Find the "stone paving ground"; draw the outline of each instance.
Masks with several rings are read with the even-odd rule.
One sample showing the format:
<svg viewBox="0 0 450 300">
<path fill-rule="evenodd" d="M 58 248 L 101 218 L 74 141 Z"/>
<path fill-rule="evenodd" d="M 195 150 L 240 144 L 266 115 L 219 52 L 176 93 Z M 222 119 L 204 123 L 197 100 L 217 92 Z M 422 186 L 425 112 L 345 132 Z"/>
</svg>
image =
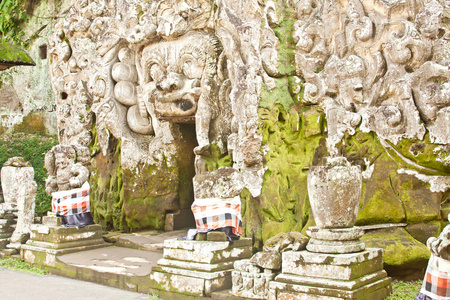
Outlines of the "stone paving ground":
<svg viewBox="0 0 450 300">
<path fill-rule="evenodd" d="M 9 300 L 101 300 L 105 299 L 112 300 L 130 300 L 149 299 L 149 295 L 140 294 L 88 282 L 71 279 L 53 275 L 39 275 L 6 269 L 0 267 L 0 299 Z"/>
<path fill-rule="evenodd" d="M 0 300 L 6 299 L 11 300 L 87 300 L 91 299 L 96 300 L 107 299 L 112 300 L 151 299 L 148 294 L 133 292 L 137 290 L 136 278 L 142 278 L 146 281 L 152 269 L 162 257 L 163 246 L 164 240 L 186 236 L 187 229 L 162 233 L 154 231 L 126 234 L 113 233 L 103 236 L 113 246 L 63 255 L 57 258 L 63 263 L 66 270 L 74 270 L 74 276 L 86 281 L 76 280 L 54 275 L 37 275 L 0 268 Z M 99 282 L 123 288 L 119 289 L 98 284 L 92 282 Z"/>
</svg>

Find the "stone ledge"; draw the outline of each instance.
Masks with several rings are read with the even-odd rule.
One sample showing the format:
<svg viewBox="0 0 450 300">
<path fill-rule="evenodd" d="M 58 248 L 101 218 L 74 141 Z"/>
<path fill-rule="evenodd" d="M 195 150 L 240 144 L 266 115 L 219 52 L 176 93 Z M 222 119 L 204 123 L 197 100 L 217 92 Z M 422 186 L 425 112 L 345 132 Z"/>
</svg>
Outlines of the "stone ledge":
<svg viewBox="0 0 450 300">
<path fill-rule="evenodd" d="M 363 286 L 368 284 L 382 279 L 387 277 L 387 273 L 383 270 L 352 280 L 338 280 L 322 278 L 303 276 L 288 274 L 281 274 L 276 277 L 276 281 L 288 284 L 292 284 L 307 285 L 313 287 L 336 288 L 349 291 L 357 289 Z"/>
<path fill-rule="evenodd" d="M 325 254 L 313 253 L 306 251 L 289 251 L 283 253 L 282 273 L 302 276 L 342 280 L 353 280 L 366 275 L 383 270 L 382 250 L 378 249 L 370 249 L 359 253 L 339 254 Z"/>
<path fill-rule="evenodd" d="M 205 241 L 179 240 L 175 239 L 169 239 L 164 241 L 164 248 L 171 248 L 189 250 L 200 250 L 209 249 L 206 251 L 214 251 L 223 250 L 229 248 L 236 248 L 241 247 L 252 246 L 252 238 L 242 238 L 232 243 L 229 242 Z"/>
<path fill-rule="evenodd" d="M 97 238 L 95 239 L 88 239 L 72 241 L 70 242 L 54 243 L 42 241 L 32 240 L 28 240 L 26 244 L 26 245 L 38 247 L 42 248 L 59 250 L 77 247 L 84 246 L 95 245 L 108 244 L 102 239 Z"/>
<path fill-rule="evenodd" d="M 308 300 L 312 299 L 319 300 L 336 300 L 340 299 L 371 300 L 382 300 L 389 296 L 392 291 L 390 278 L 386 277 L 351 291 L 347 290 L 341 290 L 336 288 L 320 287 L 305 285 L 283 283 L 274 281 L 270 282 L 269 300 L 284 299 L 289 299 Z"/>
<path fill-rule="evenodd" d="M 84 245 L 75 247 L 60 249 L 53 249 L 42 247 L 30 245 L 24 244 L 26 245 L 22 245 L 21 250 L 24 251 L 29 250 L 27 251 L 41 252 L 53 255 L 60 255 L 83 251 L 88 250 L 90 250 L 103 247 L 108 247 L 112 245 L 103 241 L 103 243 L 92 244 L 88 245 Z"/>
<path fill-rule="evenodd" d="M 163 258 L 158 261 L 158 265 L 161 266 L 172 267 L 177 268 L 188 269 L 196 271 L 214 272 L 219 271 L 231 269 L 233 269 L 233 267 L 234 261 L 214 264 L 200 263 L 182 261 L 167 259 Z"/>
<path fill-rule="evenodd" d="M 231 271 L 225 272 L 227 276 L 222 276 L 209 279 L 169 273 L 159 271 L 158 267 L 152 269 L 152 272 L 150 276 L 151 282 L 151 288 L 182 294 L 185 294 L 194 296 L 209 297 L 212 292 L 231 288 L 232 284 L 231 275 Z M 195 273 L 198 275 L 199 271 Z M 205 273 L 208 274 L 212 273 Z"/>
</svg>

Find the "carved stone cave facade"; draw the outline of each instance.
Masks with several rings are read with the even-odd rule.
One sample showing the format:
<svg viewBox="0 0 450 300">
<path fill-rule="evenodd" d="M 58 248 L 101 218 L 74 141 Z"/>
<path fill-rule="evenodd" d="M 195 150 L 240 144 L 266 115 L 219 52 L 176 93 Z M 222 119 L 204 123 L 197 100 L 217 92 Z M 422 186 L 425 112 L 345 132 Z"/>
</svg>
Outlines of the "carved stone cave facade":
<svg viewBox="0 0 450 300">
<path fill-rule="evenodd" d="M 79 145 L 89 147 L 92 196 L 91 202 L 94 218 L 106 228 L 126 231 L 167 226 L 166 215 L 172 213 L 175 218 L 185 218 L 194 198 L 193 177 L 223 167 L 233 167 L 239 174 L 245 235 L 254 237 L 254 245 L 261 248 L 263 241 L 281 231 L 300 231 L 311 222 L 305 176 L 310 166 L 320 164 L 323 156 L 345 156 L 352 163 L 362 166 L 364 183 L 357 224 L 433 222 L 441 220 L 441 211 L 449 198 L 450 172 L 450 1 L 426 0 L 266 0 L 262 1 L 246 0 L 150 0 L 77 0 L 55 29 L 49 44 L 51 81 L 57 98 L 58 138 L 61 145 Z"/>
</svg>

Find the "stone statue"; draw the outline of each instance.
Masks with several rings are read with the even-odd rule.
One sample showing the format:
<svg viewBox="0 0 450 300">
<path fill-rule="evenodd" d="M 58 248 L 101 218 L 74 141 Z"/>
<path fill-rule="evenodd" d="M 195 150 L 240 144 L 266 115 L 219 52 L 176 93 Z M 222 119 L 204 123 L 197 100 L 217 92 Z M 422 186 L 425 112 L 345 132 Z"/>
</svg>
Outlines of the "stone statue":
<svg viewBox="0 0 450 300">
<path fill-rule="evenodd" d="M 29 239 L 31 231 L 31 227 L 34 223 L 35 203 L 37 189 L 37 185 L 34 179 L 34 170 L 30 163 L 25 161 L 23 157 L 14 157 L 7 160 L 1 169 L 2 187 L 5 203 L 0 204 L 0 208 L 2 216 L 7 212 L 17 212 L 17 222 L 14 231 L 9 239 L 10 244 L 5 246 L 14 249 L 20 249 L 21 245 L 25 243 Z M 6 217 L 5 228 L 9 225 Z"/>
<path fill-rule="evenodd" d="M 48 174 L 49 174 L 46 180 L 46 192 L 49 194 L 59 191 L 66 191 L 71 189 L 80 188 L 87 180 L 89 176 L 89 171 L 83 164 L 87 163 L 89 159 L 89 150 L 87 147 L 77 146 L 66 146 L 56 145 L 45 156 L 45 164 Z"/>
<path fill-rule="evenodd" d="M 209 134 L 211 121 L 215 116 L 219 105 L 217 97 L 217 88 L 218 82 L 214 82 L 217 70 L 217 59 L 222 47 L 216 38 L 210 35 L 194 33 L 174 41 L 163 42 L 145 47 L 142 53 L 142 59 L 139 67 L 141 75 L 140 85 L 143 89 L 139 102 L 141 117 L 148 118 L 148 113 L 153 114 L 156 118 L 175 121 L 184 118 L 195 117 L 198 146 L 195 150 L 196 154 L 200 154 L 207 150 L 210 144 Z"/>
<path fill-rule="evenodd" d="M 78 226 L 83 227 L 87 225 L 94 224 L 90 211 L 90 204 L 89 193 L 90 187 L 88 181 L 89 175 L 89 171 L 85 165 L 89 163 L 90 156 L 88 147 L 76 145 L 68 146 L 56 145 L 45 155 L 45 165 L 49 175 L 46 181 L 46 192 L 52 195 L 52 212 L 58 217 L 62 217 L 62 224 L 65 226 Z M 66 203 L 70 200 L 70 204 Z"/>
</svg>

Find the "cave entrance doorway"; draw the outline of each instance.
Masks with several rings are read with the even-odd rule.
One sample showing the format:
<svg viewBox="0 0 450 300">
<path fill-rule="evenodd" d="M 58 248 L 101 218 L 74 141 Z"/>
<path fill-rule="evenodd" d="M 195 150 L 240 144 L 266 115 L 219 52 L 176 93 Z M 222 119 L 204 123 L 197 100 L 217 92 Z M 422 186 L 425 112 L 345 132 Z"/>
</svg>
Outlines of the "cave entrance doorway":
<svg viewBox="0 0 450 300">
<path fill-rule="evenodd" d="M 166 212 L 165 223 L 165 231 L 171 231 L 186 228 L 195 228 L 195 220 L 191 210 L 191 206 L 194 200 L 193 182 L 193 178 L 195 175 L 195 155 L 193 150 L 198 144 L 196 137 L 195 123 L 174 123 L 174 129 L 177 133 L 177 145 L 178 151 L 177 160 L 179 171 L 179 186 L 178 190 L 179 200 L 179 210 Z"/>
</svg>

